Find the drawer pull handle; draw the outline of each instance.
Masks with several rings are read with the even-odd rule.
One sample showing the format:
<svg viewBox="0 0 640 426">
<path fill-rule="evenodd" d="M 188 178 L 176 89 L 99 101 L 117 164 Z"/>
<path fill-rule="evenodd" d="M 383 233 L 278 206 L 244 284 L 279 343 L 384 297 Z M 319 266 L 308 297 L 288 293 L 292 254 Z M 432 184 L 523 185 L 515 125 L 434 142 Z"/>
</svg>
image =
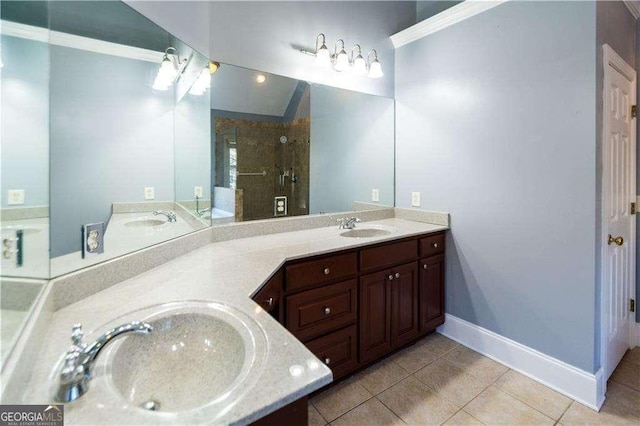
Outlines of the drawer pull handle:
<svg viewBox="0 0 640 426">
<path fill-rule="evenodd" d="M 270 298 L 266 300 L 266 303 L 268 307 L 272 307 L 274 302 L 274 301 L 273 297 L 270 297 Z"/>
<path fill-rule="evenodd" d="M 330 270 L 327 266 L 323 271 L 324 275 L 328 275 L 330 274 Z"/>
<path fill-rule="evenodd" d="M 431 245 L 435 248 L 438 248 L 438 243 L 434 243 Z"/>
<path fill-rule="evenodd" d="M 396 273 L 395 276 L 396 279 L 399 279 L 400 277 L 400 273 Z"/>
<path fill-rule="evenodd" d="M 329 307 L 325 307 L 324 309 L 324 313 L 325 315 L 329 315 L 331 313 L 331 309 Z"/>
<path fill-rule="evenodd" d="M 424 264 L 423 267 L 423 269 L 427 270 L 428 269 L 428 265 L 426 264 Z"/>
<path fill-rule="evenodd" d="M 324 361 L 326 365 L 330 365 L 331 361 L 331 359 L 327 357 Z"/>
<path fill-rule="evenodd" d="M 393 279 L 393 275 L 389 275 L 388 277 L 389 281 L 392 281 Z"/>
</svg>

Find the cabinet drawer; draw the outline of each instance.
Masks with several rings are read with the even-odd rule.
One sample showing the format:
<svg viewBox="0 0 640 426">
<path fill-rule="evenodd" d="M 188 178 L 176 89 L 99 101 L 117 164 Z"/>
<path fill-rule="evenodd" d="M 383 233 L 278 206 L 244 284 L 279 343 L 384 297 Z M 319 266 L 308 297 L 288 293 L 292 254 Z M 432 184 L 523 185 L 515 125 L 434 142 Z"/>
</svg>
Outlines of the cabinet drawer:
<svg viewBox="0 0 640 426">
<path fill-rule="evenodd" d="M 412 240 L 396 243 L 392 243 L 368 249 L 364 249 L 360 251 L 361 270 L 366 271 L 391 266 L 398 264 L 407 262 L 416 259 L 418 255 L 417 244 L 417 240 Z"/>
<path fill-rule="evenodd" d="M 356 274 L 357 270 L 357 256 L 355 252 L 338 255 L 296 264 L 290 265 L 286 267 L 286 290 L 290 291 L 319 284 L 337 279 L 347 278 Z"/>
<path fill-rule="evenodd" d="M 301 340 L 308 339 L 353 323 L 357 320 L 357 283 L 355 279 L 304 292 L 287 297 L 287 313 L 286 324 L 289 331 Z"/>
<path fill-rule="evenodd" d="M 420 257 L 427 257 L 438 254 L 444 253 L 445 249 L 445 234 L 443 233 L 433 235 L 420 239 Z"/>
<path fill-rule="evenodd" d="M 356 369 L 358 365 L 357 356 L 357 327 L 353 325 L 343 329 L 313 340 L 306 344 L 307 348 L 332 370 L 334 380 L 338 379 Z"/>
</svg>

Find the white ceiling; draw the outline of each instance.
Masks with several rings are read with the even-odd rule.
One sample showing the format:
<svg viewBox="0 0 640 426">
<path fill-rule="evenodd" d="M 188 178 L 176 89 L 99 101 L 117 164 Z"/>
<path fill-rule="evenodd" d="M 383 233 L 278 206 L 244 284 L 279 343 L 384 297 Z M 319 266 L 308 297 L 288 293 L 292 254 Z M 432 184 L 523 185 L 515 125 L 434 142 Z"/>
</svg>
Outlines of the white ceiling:
<svg viewBox="0 0 640 426">
<path fill-rule="evenodd" d="M 283 116 L 295 90 L 298 81 L 293 79 L 225 64 L 223 63 L 216 73 L 212 75 L 211 109 L 276 116 Z M 266 76 L 266 82 L 262 84 L 256 83 L 256 77 L 259 73 Z"/>
</svg>

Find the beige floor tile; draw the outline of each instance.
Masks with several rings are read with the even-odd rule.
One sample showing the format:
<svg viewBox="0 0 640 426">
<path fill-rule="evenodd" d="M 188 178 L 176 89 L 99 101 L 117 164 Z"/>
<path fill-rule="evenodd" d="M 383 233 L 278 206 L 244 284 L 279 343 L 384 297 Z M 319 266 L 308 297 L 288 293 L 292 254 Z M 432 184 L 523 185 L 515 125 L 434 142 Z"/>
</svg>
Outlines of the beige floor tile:
<svg viewBox="0 0 640 426">
<path fill-rule="evenodd" d="M 311 402 L 314 406 L 326 420 L 330 422 L 334 420 L 372 397 L 368 391 L 352 379 L 349 379 L 312 398 Z"/>
<path fill-rule="evenodd" d="M 465 405 L 479 394 L 492 383 L 488 380 L 482 380 L 469 374 L 446 359 L 441 358 L 428 365 L 414 374 L 415 377 L 448 399 L 461 407 Z"/>
<path fill-rule="evenodd" d="M 317 410 L 310 402 L 308 405 L 308 426 L 324 426 L 328 423 L 325 420 Z"/>
<path fill-rule="evenodd" d="M 365 425 L 370 426 L 395 426 L 406 425 L 402 420 L 375 398 L 373 398 L 360 405 L 332 422 L 330 426 L 361 426 Z"/>
<path fill-rule="evenodd" d="M 355 377 L 356 381 L 371 393 L 375 395 L 387 389 L 396 383 L 407 377 L 409 373 L 392 360 L 387 359 L 373 365 L 362 372 Z"/>
<path fill-rule="evenodd" d="M 570 405 L 572 400 L 557 392 L 515 371 L 510 370 L 494 383 L 496 387 L 550 417 L 556 420 L 558 420 Z"/>
<path fill-rule="evenodd" d="M 627 386 L 637 391 L 640 391 L 640 364 L 636 364 L 625 355 L 621 363 L 617 367 L 613 374 L 611 375 L 610 380 Z"/>
<path fill-rule="evenodd" d="M 574 401 L 560 420 L 563 425 L 593 424 L 594 425 L 624 425 L 629 424 L 636 425 L 640 424 L 640 392 L 635 391 L 625 386 L 609 381 L 605 402 L 599 413 Z"/>
<path fill-rule="evenodd" d="M 449 351 L 459 346 L 457 343 L 437 333 L 432 333 L 419 341 L 415 344 L 392 356 L 391 358 L 409 373 L 413 373 L 422 368 Z"/>
<path fill-rule="evenodd" d="M 380 394 L 377 398 L 404 421 L 409 424 L 420 425 L 424 425 L 441 424 L 459 410 L 457 406 L 445 399 L 426 385 L 413 377 L 409 377 Z"/>
<path fill-rule="evenodd" d="M 633 363 L 637 365 L 640 365 L 640 347 L 636 347 L 636 348 L 630 350 L 626 353 L 624 358 L 622 359 L 632 363 Z"/>
<path fill-rule="evenodd" d="M 462 410 L 461 410 L 444 423 L 444 425 L 476 426 L 480 426 L 484 424 L 476 419 L 474 417 Z"/>
<path fill-rule="evenodd" d="M 493 386 L 488 388 L 465 407 L 465 411 L 485 424 L 506 425 L 554 425 L 555 421 Z"/>
<path fill-rule="evenodd" d="M 466 372 L 483 380 L 488 380 L 493 382 L 506 372 L 508 368 L 464 346 L 459 346 L 445 355 L 445 358 Z"/>
</svg>

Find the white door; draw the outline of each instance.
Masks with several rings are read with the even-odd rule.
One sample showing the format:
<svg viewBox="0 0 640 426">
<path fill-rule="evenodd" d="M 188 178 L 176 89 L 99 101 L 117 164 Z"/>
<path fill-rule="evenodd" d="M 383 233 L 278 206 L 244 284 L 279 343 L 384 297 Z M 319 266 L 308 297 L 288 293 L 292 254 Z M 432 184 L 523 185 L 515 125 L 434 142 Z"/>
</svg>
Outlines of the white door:
<svg viewBox="0 0 640 426">
<path fill-rule="evenodd" d="M 605 44 L 604 49 L 604 81 L 603 188 L 603 230 L 602 257 L 604 318 L 603 318 L 605 345 L 605 372 L 608 379 L 630 345 L 630 331 L 632 316 L 630 309 L 630 299 L 635 295 L 635 215 L 631 215 L 631 203 L 635 201 L 635 119 L 632 118 L 631 109 L 635 101 L 636 72 Z"/>
</svg>

